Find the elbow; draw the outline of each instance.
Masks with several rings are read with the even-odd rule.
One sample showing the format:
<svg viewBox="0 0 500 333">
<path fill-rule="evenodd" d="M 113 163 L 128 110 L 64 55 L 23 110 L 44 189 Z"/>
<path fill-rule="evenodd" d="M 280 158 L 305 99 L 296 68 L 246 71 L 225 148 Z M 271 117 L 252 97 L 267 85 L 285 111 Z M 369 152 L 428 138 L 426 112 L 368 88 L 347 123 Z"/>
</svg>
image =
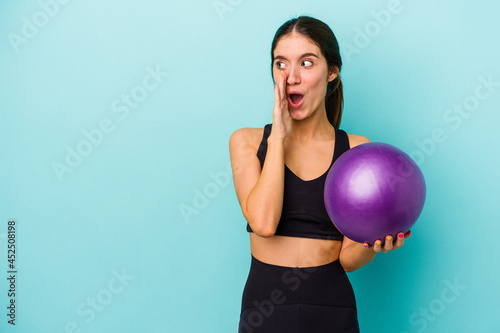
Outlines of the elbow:
<svg viewBox="0 0 500 333">
<path fill-rule="evenodd" d="M 273 227 L 274 224 L 269 221 L 265 220 L 262 220 L 258 221 L 254 220 L 251 222 L 247 219 L 248 222 L 253 232 L 257 235 L 264 238 L 269 238 L 275 235 L 276 229 L 277 228 Z"/>
<path fill-rule="evenodd" d="M 266 230 L 262 232 L 261 232 L 260 236 L 264 238 L 270 238 L 274 236 L 275 234 L 275 230 Z"/>
<path fill-rule="evenodd" d="M 355 271 L 359 268 L 349 264 L 349 263 L 345 261 L 345 258 L 342 258 L 342 254 L 339 258 L 339 260 L 340 264 L 345 272 L 348 273 Z"/>
<path fill-rule="evenodd" d="M 264 216 L 251 216 L 244 211 L 244 215 L 253 232 L 257 235 L 264 238 L 269 238 L 275 235 L 276 229 L 278 223 L 273 221 L 268 218 Z"/>
<path fill-rule="evenodd" d="M 257 235 L 264 238 L 269 238 L 275 235 L 276 229 L 272 228 L 269 227 L 264 224 L 265 225 L 258 226 L 254 229 L 253 227 L 252 229 L 256 235 Z"/>
<path fill-rule="evenodd" d="M 274 236 L 274 233 L 272 232 L 253 232 L 257 235 L 263 238 L 270 238 Z"/>
<path fill-rule="evenodd" d="M 347 266 L 345 267 L 343 266 L 345 272 L 348 273 L 353 272 L 358 269 L 356 268 Z"/>
</svg>

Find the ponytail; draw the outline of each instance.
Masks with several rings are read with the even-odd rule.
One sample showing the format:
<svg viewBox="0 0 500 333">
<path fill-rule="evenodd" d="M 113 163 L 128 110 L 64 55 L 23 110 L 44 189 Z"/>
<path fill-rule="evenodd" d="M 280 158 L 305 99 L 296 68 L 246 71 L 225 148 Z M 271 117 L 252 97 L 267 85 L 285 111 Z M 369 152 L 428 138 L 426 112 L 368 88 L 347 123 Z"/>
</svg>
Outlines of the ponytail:
<svg viewBox="0 0 500 333">
<path fill-rule="evenodd" d="M 329 121 L 335 128 L 339 128 L 341 121 L 342 114 L 343 108 L 343 89 L 342 82 L 340 76 L 337 76 L 333 81 L 328 83 L 327 92 L 325 99 L 325 105 L 327 117 Z"/>
</svg>

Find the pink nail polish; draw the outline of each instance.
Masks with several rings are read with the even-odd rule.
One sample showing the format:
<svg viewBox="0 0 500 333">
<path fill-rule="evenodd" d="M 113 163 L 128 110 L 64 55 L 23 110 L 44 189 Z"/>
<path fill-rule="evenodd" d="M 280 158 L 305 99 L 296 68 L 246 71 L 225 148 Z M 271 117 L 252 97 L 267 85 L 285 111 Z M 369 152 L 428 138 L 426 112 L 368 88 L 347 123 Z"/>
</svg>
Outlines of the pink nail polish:
<svg viewBox="0 0 500 333">
<path fill-rule="evenodd" d="M 403 233 L 399 233 L 398 236 L 399 238 L 403 238 L 404 236 L 404 234 Z"/>
<path fill-rule="evenodd" d="M 366 243 L 365 242 L 363 246 L 366 248 L 368 247 L 368 244 Z"/>
</svg>

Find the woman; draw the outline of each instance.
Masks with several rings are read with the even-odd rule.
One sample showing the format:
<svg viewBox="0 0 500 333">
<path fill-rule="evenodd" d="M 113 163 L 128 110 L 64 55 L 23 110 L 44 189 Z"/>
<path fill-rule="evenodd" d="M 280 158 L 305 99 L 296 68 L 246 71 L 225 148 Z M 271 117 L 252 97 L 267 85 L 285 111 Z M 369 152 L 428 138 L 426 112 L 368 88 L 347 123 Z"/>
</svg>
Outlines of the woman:
<svg viewBox="0 0 500 333">
<path fill-rule="evenodd" d="M 328 218 L 323 199 L 323 189 L 327 173 L 334 161 L 347 149 L 370 141 L 366 137 L 346 133 L 339 129 L 343 104 L 342 85 L 339 75 L 342 64 L 337 41 L 331 29 L 324 23 L 311 17 L 302 16 L 285 22 L 276 33 L 271 47 L 272 73 L 275 84 L 274 97 L 273 122 L 263 128 L 245 128 L 237 130 L 232 134 L 229 143 L 235 190 L 249 231 L 252 258 L 250 272 L 244 289 L 239 327 L 239 332 L 359 332 L 354 292 L 345 272 L 351 272 L 369 263 L 378 252 L 385 252 L 399 248 L 410 234 L 387 235 L 383 247 L 378 239 L 373 246 L 355 242 L 342 235 Z"/>
</svg>

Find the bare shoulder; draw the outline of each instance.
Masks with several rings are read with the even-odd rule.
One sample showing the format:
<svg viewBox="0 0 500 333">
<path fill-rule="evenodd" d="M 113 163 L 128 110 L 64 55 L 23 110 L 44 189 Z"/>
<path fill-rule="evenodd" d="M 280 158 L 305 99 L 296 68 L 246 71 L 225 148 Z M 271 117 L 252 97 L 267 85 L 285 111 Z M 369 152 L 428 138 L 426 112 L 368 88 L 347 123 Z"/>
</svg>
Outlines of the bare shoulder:
<svg viewBox="0 0 500 333">
<path fill-rule="evenodd" d="M 353 134 L 347 134 L 349 139 L 350 147 L 351 148 L 355 147 L 355 146 L 369 142 L 371 142 L 369 139 L 364 136 Z"/>
<path fill-rule="evenodd" d="M 251 128 L 245 127 L 247 128 L 241 128 L 234 131 L 231 135 L 229 140 L 229 144 L 230 150 L 237 149 L 239 150 L 242 149 L 246 150 L 249 149 L 257 151 L 258 147 L 263 136 L 264 128 Z"/>
</svg>

